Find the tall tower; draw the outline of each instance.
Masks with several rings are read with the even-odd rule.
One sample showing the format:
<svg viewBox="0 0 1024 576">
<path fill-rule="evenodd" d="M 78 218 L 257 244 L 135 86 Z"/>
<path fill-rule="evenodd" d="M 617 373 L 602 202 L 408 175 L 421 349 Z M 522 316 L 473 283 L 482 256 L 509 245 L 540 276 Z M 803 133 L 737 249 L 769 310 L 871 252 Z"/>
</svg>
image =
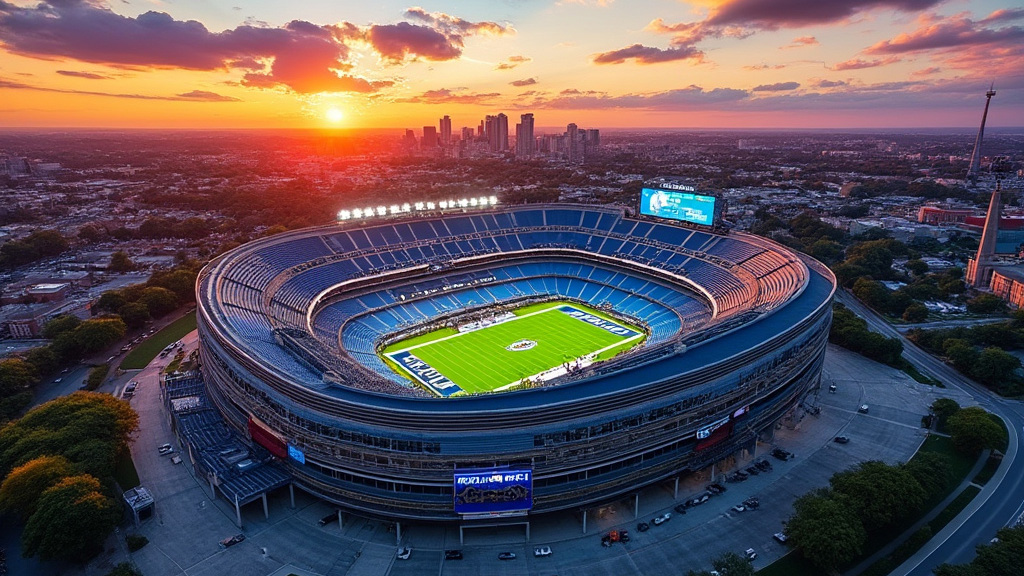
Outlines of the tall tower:
<svg viewBox="0 0 1024 576">
<path fill-rule="evenodd" d="M 981 123 L 972 154 L 968 171 L 965 178 L 972 183 L 976 182 L 980 168 L 982 141 L 991 98 L 996 94 L 993 83 L 990 88 L 986 93 L 986 102 Z"/>
<path fill-rule="evenodd" d="M 578 126 L 574 123 L 567 124 L 567 129 L 565 135 L 567 139 L 567 158 L 569 162 L 578 162 L 581 156 L 579 148 L 578 135 Z"/>
<path fill-rule="evenodd" d="M 509 135 L 508 126 L 508 117 L 503 113 L 499 113 L 496 118 L 496 128 L 497 132 L 496 137 L 496 146 L 495 151 L 502 152 L 508 150 Z"/>
<path fill-rule="evenodd" d="M 521 122 L 516 125 L 516 156 L 520 158 L 528 158 L 533 156 L 535 149 L 534 124 L 534 118 L 532 113 L 521 114 Z"/>
<path fill-rule="evenodd" d="M 446 146 L 451 144 L 452 128 L 450 116 L 446 115 L 439 121 L 440 129 L 440 140 L 441 144 Z"/>
<path fill-rule="evenodd" d="M 1001 184 L 997 181 L 995 189 L 992 194 L 978 250 L 976 256 L 968 261 L 967 272 L 967 283 L 976 288 L 987 288 L 991 275 L 992 264 L 995 256 L 999 223 L 1001 212 Z"/>
</svg>

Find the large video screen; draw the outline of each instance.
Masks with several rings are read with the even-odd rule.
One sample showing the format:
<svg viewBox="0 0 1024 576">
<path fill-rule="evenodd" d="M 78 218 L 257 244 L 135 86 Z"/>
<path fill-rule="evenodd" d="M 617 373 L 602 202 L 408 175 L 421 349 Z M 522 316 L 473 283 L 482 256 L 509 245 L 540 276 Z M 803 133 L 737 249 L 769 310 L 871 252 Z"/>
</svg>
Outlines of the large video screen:
<svg viewBox="0 0 1024 576">
<path fill-rule="evenodd" d="M 653 188 L 643 188 L 641 194 L 640 208 L 641 214 L 677 220 L 692 223 L 710 226 L 714 224 L 716 197 L 682 191 Z"/>
<path fill-rule="evenodd" d="M 454 475 L 454 498 L 455 512 L 459 514 L 483 514 L 495 512 L 525 511 L 532 508 L 532 470 L 489 469 L 491 470 L 457 471 Z"/>
</svg>

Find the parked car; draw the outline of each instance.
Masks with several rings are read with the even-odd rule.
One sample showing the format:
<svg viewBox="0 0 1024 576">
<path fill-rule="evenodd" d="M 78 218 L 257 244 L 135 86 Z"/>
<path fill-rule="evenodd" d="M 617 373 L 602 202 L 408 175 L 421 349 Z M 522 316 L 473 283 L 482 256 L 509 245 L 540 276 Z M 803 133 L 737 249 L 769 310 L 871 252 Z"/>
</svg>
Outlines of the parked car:
<svg viewBox="0 0 1024 576">
<path fill-rule="evenodd" d="M 498 558 L 501 560 L 512 560 L 516 558 L 516 557 L 515 553 L 511 552 L 501 552 L 503 553 L 499 553 Z"/>
<path fill-rule="evenodd" d="M 779 542 L 785 544 L 788 539 L 788 538 L 785 533 L 779 532 L 774 534 L 773 533 L 773 538 Z"/>
<path fill-rule="evenodd" d="M 757 554 L 753 548 L 748 548 L 745 552 L 746 557 L 748 561 L 752 561 L 756 559 L 757 558 Z"/>
<path fill-rule="evenodd" d="M 166 443 L 158 446 L 158 453 L 161 455 L 167 455 L 173 453 L 173 448 L 170 443 Z"/>
<path fill-rule="evenodd" d="M 630 536 L 627 530 L 620 530 L 619 534 L 620 542 L 621 542 L 625 543 L 630 541 Z"/>
<path fill-rule="evenodd" d="M 651 520 L 654 525 L 660 525 L 668 521 L 671 517 L 671 513 L 666 512 L 666 513 Z"/>
<path fill-rule="evenodd" d="M 744 511 L 746 508 L 742 505 L 735 505 L 730 509 L 733 511 L 739 513 Z"/>
<path fill-rule="evenodd" d="M 869 412 L 869 406 L 866 404 L 862 404 L 858 409 L 859 414 L 860 413 L 865 413 L 865 414 Z"/>
<path fill-rule="evenodd" d="M 645 532 L 649 530 L 650 526 L 648 523 L 644 522 L 639 522 L 637 526 L 637 530 L 640 532 Z"/>
<path fill-rule="evenodd" d="M 552 554 L 552 549 L 548 546 L 543 546 L 535 548 L 534 553 L 535 557 L 543 557 L 548 556 Z"/>
<path fill-rule="evenodd" d="M 755 466 L 760 470 L 764 472 L 772 472 L 773 468 L 772 464 L 768 461 L 763 458 L 755 463 Z"/>
<path fill-rule="evenodd" d="M 757 509 L 760 504 L 758 498 L 754 497 L 751 497 L 743 501 L 743 505 L 749 510 Z"/>
<path fill-rule="evenodd" d="M 754 476 L 759 475 L 760 471 L 757 467 L 753 466 L 751 466 L 746 468 L 746 472 L 751 475 Z"/>
<path fill-rule="evenodd" d="M 682 503 L 675 506 L 674 509 L 677 513 L 682 514 L 686 514 L 686 507 L 687 509 L 686 503 Z"/>
<path fill-rule="evenodd" d="M 463 554 L 461 550 L 445 550 L 445 560 L 463 560 Z"/>
<path fill-rule="evenodd" d="M 240 533 L 233 536 L 224 539 L 219 542 L 219 545 L 224 548 L 230 547 L 245 540 L 245 535 Z"/>
<path fill-rule="evenodd" d="M 845 444 L 849 442 L 849 438 L 846 436 L 837 436 L 833 439 L 835 443 Z"/>
<path fill-rule="evenodd" d="M 318 521 L 318 525 L 322 527 L 334 522 L 338 521 L 338 513 L 336 512 L 327 515 L 323 517 Z"/>
<path fill-rule="evenodd" d="M 772 450 L 771 455 L 779 460 L 786 461 L 793 458 L 794 454 L 786 450 L 780 448 L 776 448 Z"/>
<path fill-rule="evenodd" d="M 411 547 L 401 547 L 397 549 L 396 557 L 401 560 L 406 560 L 410 558 L 411 554 Z"/>
</svg>

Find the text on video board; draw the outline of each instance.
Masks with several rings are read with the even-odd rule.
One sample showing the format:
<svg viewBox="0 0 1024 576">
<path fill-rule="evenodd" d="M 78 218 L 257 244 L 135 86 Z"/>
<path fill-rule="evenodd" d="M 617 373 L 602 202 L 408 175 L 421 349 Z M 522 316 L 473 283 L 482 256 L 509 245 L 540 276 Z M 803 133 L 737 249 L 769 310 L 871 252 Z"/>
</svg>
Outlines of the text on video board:
<svg viewBox="0 0 1024 576">
<path fill-rule="evenodd" d="M 455 512 L 461 514 L 471 514 L 528 510 L 532 507 L 532 470 L 486 470 L 469 472 L 456 472 L 454 476 L 454 496 Z"/>
<path fill-rule="evenodd" d="M 641 194 L 641 214 L 677 220 L 709 226 L 713 225 L 716 197 L 678 191 L 647 188 L 643 188 Z"/>
</svg>

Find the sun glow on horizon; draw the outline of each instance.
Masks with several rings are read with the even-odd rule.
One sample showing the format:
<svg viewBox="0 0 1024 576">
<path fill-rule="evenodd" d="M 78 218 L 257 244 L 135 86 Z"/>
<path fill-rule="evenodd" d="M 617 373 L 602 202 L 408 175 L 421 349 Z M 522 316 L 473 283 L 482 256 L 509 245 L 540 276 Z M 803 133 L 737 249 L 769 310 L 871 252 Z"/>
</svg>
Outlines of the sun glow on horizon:
<svg viewBox="0 0 1024 576">
<path fill-rule="evenodd" d="M 324 115 L 325 119 L 332 124 L 336 124 L 341 122 L 344 118 L 344 113 L 339 109 L 335 107 L 327 109 Z"/>
</svg>

